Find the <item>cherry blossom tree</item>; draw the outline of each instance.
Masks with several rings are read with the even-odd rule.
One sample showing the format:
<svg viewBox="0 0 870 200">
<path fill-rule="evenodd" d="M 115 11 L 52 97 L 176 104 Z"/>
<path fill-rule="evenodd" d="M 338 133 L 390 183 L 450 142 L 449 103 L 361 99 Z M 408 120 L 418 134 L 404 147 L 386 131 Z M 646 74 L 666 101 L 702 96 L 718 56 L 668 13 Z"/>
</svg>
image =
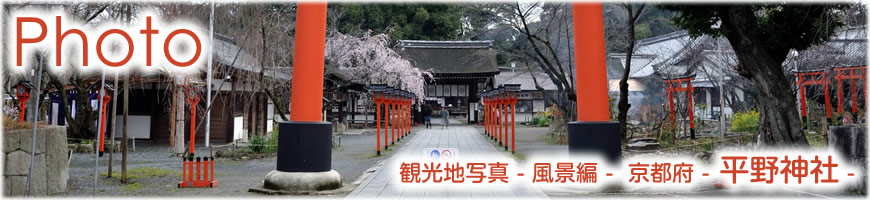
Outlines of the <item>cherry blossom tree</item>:
<svg viewBox="0 0 870 200">
<path fill-rule="evenodd" d="M 388 47 L 389 43 L 389 35 L 383 34 L 371 35 L 370 30 L 357 37 L 337 32 L 333 32 L 326 42 L 327 74 L 339 74 L 350 82 L 368 85 L 373 84 L 384 84 L 414 93 L 419 102 L 424 98 L 425 77 L 432 77 L 431 73 L 414 67 L 411 62 L 405 59 L 393 49 Z"/>
</svg>

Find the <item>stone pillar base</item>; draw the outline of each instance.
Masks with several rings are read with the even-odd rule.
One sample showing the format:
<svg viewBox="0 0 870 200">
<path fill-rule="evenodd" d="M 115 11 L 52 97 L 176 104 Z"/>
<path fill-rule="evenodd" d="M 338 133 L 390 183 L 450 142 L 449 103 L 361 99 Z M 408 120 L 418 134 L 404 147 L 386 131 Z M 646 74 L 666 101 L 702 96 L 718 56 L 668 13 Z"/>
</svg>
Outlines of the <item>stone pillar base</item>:
<svg viewBox="0 0 870 200">
<path fill-rule="evenodd" d="M 599 153 L 611 163 L 619 163 L 622 152 L 622 147 L 620 135 L 620 128 L 618 122 L 582 122 L 577 121 L 569 123 L 567 128 L 568 132 L 568 143 L 569 155 L 581 155 L 587 153 Z"/>
<path fill-rule="evenodd" d="M 266 175 L 264 183 L 264 188 L 269 189 L 283 191 L 319 191 L 336 189 L 341 187 L 341 177 L 339 173 L 334 170 L 323 172 L 286 172 L 275 170 L 273 170 Z"/>
</svg>

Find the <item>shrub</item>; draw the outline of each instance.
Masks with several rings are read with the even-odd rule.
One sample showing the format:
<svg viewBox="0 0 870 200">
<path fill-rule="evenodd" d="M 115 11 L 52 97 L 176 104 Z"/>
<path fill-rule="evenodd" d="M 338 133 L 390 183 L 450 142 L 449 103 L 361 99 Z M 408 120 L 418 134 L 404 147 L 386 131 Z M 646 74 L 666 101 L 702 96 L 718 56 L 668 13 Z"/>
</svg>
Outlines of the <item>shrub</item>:
<svg viewBox="0 0 870 200">
<path fill-rule="evenodd" d="M 735 113 L 733 119 L 731 126 L 731 131 L 738 132 L 757 132 L 758 129 L 759 115 L 758 111 L 754 110 L 750 110 L 748 111 Z"/>
<path fill-rule="evenodd" d="M 534 126 L 542 127 L 546 127 L 549 126 L 549 119 L 547 114 L 543 112 L 539 112 L 532 118 L 531 123 Z"/>
<path fill-rule="evenodd" d="M 669 148 L 675 145 L 674 137 L 676 130 L 671 126 L 666 124 L 659 130 L 659 134 L 657 138 L 657 140 L 662 148 L 664 149 Z"/>
<path fill-rule="evenodd" d="M 277 150 L 278 135 L 275 131 L 268 139 L 264 139 L 263 137 L 258 136 L 254 136 L 250 142 L 250 143 L 247 148 L 249 152 L 259 153 L 272 152 L 276 152 Z"/>
</svg>

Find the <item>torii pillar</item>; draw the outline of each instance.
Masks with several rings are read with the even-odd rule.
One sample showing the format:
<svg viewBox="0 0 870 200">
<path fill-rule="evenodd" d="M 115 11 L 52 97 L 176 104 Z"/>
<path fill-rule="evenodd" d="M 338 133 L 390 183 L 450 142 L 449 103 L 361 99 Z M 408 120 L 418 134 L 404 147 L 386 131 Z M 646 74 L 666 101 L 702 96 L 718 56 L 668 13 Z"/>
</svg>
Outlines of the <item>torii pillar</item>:
<svg viewBox="0 0 870 200">
<path fill-rule="evenodd" d="M 602 3 L 572 3 L 573 15 L 575 60 L 576 86 L 577 109 L 578 121 L 568 123 L 568 141 L 570 155 L 578 155 L 582 153 L 600 153 L 611 162 L 618 162 L 621 155 L 621 147 L 620 128 L 617 122 L 610 121 L 605 54 L 605 45 Z"/>
<path fill-rule="evenodd" d="M 321 121 L 322 117 L 322 107 L 324 67 L 324 53 L 326 30 L 327 2 L 300 2 L 297 6 L 297 16 L 293 71 L 290 121 L 279 123 L 279 134 L 277 161 L 277 169 L 267 173 L 263 186 L 268 189 L 287 191 L 306 191 L 335 189 L 341 187 L 341 179 L 340 174 L 331 168 L 331 150 L 332 128 L 331 123 Z"/>
</svg>

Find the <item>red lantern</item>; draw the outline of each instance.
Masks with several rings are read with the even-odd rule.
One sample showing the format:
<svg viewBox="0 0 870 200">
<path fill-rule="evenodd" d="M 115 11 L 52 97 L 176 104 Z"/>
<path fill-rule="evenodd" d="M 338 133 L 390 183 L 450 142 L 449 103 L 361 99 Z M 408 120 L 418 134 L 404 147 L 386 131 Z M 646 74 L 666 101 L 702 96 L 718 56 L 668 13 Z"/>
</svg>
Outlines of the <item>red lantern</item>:
<svg viewBox="0 0 870 200">
<path fill-rule="evenodd" d="M 27 102 L 30 97 L 30 93 L 33 88 L 33 86 L 28 82 L 30 81 L 19 81 L 19 83 L 15 85 L 16 86 L 12 88 L 16 91 L 16 96 L 19 101 L 19 122 L 24 122 L 25 120 L 26 106 Z"/>
</svg>

